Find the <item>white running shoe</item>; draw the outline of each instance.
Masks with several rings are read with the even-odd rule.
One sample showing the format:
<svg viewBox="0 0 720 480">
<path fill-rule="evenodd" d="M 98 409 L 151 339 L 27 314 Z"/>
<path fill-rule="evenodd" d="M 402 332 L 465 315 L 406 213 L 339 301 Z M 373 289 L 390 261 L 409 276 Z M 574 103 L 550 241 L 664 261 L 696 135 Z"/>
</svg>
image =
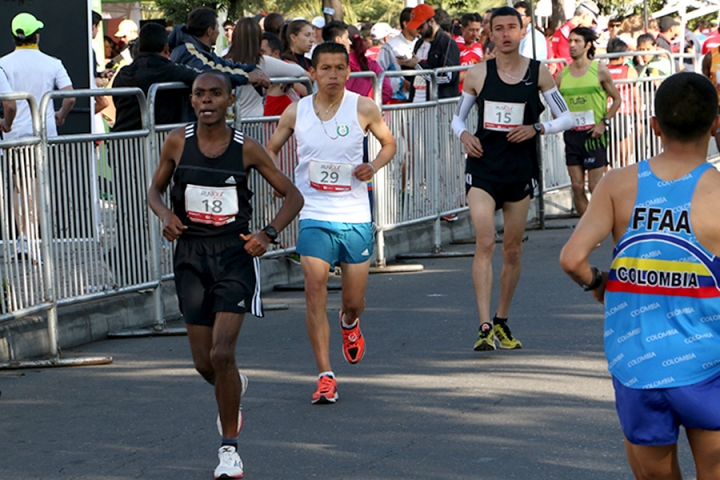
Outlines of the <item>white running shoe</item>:
<svg viewBox="0 0 720 480">
<path fill-rule="evenodd" d="M 219 463 L 214 472 L 214 479 L 236 479 L 243 478 L 243 464 L 238 453 L 236 451 L 234 446 L 221 446 L 218 452 Z"/>
<path fill-rule="evenodd" d="M 248 383 L 248 377 L 242 373 L 239 373 L 241 384 L 241 402 L 244 395 L 247 389 Z M 238 414 L 238 435 L 242 429 L 244 421 L 243 419 L 241 403 L 240 404 Z M 218 413 L 216 423 L 219 433 L 222 438 L 223 435 L 221 419 Z"/>
</svg>

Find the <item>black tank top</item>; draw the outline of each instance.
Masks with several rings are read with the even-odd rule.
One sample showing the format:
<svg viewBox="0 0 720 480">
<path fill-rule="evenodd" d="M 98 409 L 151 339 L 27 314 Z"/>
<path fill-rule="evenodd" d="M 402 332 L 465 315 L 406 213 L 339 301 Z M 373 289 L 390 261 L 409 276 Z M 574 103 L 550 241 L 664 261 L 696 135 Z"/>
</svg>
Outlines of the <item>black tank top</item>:
<svg viewBox="0 0 720 480">
<path fill-rule="evenodd" d="M 215 237 L 248 233 L 252 210 L 250 200 L 253 194 L 248 187 L 247 175 L 244 168 L 243 157 L 244 133 L 233 129 L 232 138 L 225 152 L 216 158 L 208 158 L 199 149 L 195 123 L 185 128 L 185 143 L 181 158 L 174 173 L 171 197 L 174 212 L 188 229 L 183 233 L 181 238 L 192 237 Z"/>
<path fill-rule="evenodd" d="M 535 138 L 519 143 L 510 143 L 507 139 L 507 131 L 499 131 L 487 129 L 484 121 L 497 121 L 499 126 L 511 117 L 505 117 L 510 110 L 503 110 L 512 106 L 525 105 L 521 125 L 531 125 L 538 122 L 540 114 L 544 109 L 539 97 L 538 84 L 540 62 L 531 59 L 523 81 L 513 85 L 503 82 L 498 75 L 496 59 L 486 61 L 487 73 L 483 88 L 477 98 L 479 119 L 476 135 L 480 141 L 483 149 L 482 158 L 467 156 L 466 172 L 490 181 L 504 183 L 526 182 L 533 178 L 537 179 L 539 172 Z M 485 110 L 486 102 L 494 102 L 495 108 L 488 112 L 492 117 L 485 119 Z"/>
</svg>

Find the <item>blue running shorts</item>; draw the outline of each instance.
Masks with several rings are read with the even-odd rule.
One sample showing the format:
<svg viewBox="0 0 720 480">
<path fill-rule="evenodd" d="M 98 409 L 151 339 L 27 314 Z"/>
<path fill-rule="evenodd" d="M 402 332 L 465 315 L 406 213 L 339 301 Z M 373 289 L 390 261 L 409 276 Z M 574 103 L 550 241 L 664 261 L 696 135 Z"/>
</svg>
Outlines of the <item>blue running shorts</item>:
<svg viewBox="0 0 720 480">
<path fill-rule="evenodd" d="M 296 247 L 296 251 L 299 255 L 319 258 L 327 262 L 332 266 L 342 263 L 357 264 L 365 262 L 372 256 L 373 246 L 372 223 L 352 223 L 332 222 L 309 219 L 302 219 L 300 223 Z"/>
<path fill-rule="evenodd" d="M 685 387 L 650 389 L 635 389 L 626 387 L 613 376 L 613 384 L 615 389 L 616 407 L 623 432 L 629 441 L 634 445 L 654 446 L 671 445 L 677 443 L 680 424 L 687 428 L 694 428 L 713 431 L 720 430 L 720 374 L 700 382 Z"/>
</svg>

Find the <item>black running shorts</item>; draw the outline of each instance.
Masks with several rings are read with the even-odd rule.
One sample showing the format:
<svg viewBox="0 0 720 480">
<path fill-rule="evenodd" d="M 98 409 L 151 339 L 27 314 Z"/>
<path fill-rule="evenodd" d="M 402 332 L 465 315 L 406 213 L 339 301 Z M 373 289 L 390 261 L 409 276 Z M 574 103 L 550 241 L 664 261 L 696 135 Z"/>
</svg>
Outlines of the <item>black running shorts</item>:
<svg viewBox="0 0 720 480">
<path fill-rule="evenodd" d="M 529 195 L 532 200 L 534 193 L 533 179 L 523 182 L 514 182 L 510 183 L 498 182 L 494 182 L 466 173 L 466 195 L 472 187 L 478 188 L 488 193 L 494 200 L 496 205 L 495 210 L 500 210 L 505 202 L 517 202 L 524 199 Z"/>
<path fill-rule="evenodd" d="M 565 131 L 564 135 L 566 155 L 566 166 L 578 165 L 587 170 L 602 168 L 608 165 L 607 154 L 607 134 L 597 139 L 591 139 L 591 131 Z"/>
<path fill-rule="evenodd" d="M 187 324 L 212 326 L 217 312 L 245 313 L 250 312 L 259 317 L 263 316 L 260 294 L 260 279 L 259 260 L 248 254 L 244 249 L 245 241 L 235 235 L 216 238 L 179 237 L 175 250 L 174 267 L 175 283 L 180 309 Z"/>
</svg>

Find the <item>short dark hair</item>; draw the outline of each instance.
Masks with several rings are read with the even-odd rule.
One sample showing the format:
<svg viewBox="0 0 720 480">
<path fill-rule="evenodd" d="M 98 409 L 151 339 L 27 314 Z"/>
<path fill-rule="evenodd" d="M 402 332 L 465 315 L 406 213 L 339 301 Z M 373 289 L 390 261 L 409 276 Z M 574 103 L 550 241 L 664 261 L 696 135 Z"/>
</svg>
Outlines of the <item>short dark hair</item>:
<svg viewBox="0 0 720 480">
<path fill-rule="evenodd" d="M 231 80 L 230 80 L 229 76 L 219 71 L 215 70 L 206 70 L 201 73 L 195 78 L 193 82 L 193 86 L 201 77 L 211 75 L 221 79 L 226 90 L 229 97 L 234 91 Z"/>
<path fill-rule="evenodd" d="M 39 31 L 37 31 L 29 35 L 20 37 L 13 35 L 13 38 L 15 46 L 20 46 L 33 45 L 38 44 L 39 40 Z"/>
<path fill-rule="evenodd" d="M 283 17 L 280 13 L 273 12 L 266 16 L 263 23 L 265 32 L 271 33 L 275 35 L 279 38 L 281 37 L 281 31 L 285 21 Z"/>
<path fill-rule="evenodd" d="M 343 45 L 333 41 L 325 41 L 314 48 L 312 55 L 312 59 L 311 61 L 313 68 L 316 68 L 319 62 L 319 56 L 324 53 L 339 54 L 343 54 L 345 57 L 347 63 L 349 63 L 349 55 L 346 47 Z"/>
<path fill-rule="evenodd" d="M 522 8 L 526 10 L 526 12 L 529 12 L 529 5 L 526 1 L 520 0 L 522 1 L 518 1 L 513 4 L 513 8 L 517 10 L 518 8 Z"/>
<path fill-rule="evenodd" d="M 460 20 L 460 24 L 462 27 L 466 27 L 472 22 L 482 22 L 482 19 L 478 13 L 466 13 L 461 16 Z"/>
<path fill-rule="evenodd" d="M 623 53 L 628 51 L 628 47 L 626 43 L 618 37 L 614 37 L 608 41 L 607 46 L 607 53 Z"/>
<path fill-rule="evenodd" d="M 450 32 L 452 27 L 452 19 L 448 12 L 441 8 L 435 9 L 435 14 L 434 19 L 437 24 L 446 32 Z"/>
<path fill-rule="evenodd" d="M 595 52 L 595 47 L 594 43 L 597 39 L 597 36 L 593 30 L 589 28 L 585 27 L 577 27 L 570 31 L 570 34 L 575 34 L 575 35 L 583 37 L 586 46 L 589 42 L 591 44 L 590 48 L 587 53 L 587 58 L 591 59 L 594 58 Z"/>
<path fill-rule="evenodd" d="M 504 16 L 512 16 L 516 17 L 521 27 L 523 24 L 522 19 L 518 11 L 511 7 L 505 6 L 493 10 L 490 19 L 490 25 L 491 29 L 493 20 L 497 17 Z"/>
<path fill-rule="evenodd" d="M 186 27 L 187 33 L 196 37 L 200 37 L 204 35 L 208 28 L 212 28 L 216 27 L 218 17 L 216 11 L 203 7 L 193 10 L 188 16 Z"/>
<path fill-rule="evenodd" d="M 168 42 L 168 34 L 165 28 L 161 25 L 154 23 L 148 23 L 142 27 L 139 33 L 139 41 L 138 48 L 140 52 L 147 53 L 159 53 L 163 51 Z"/>
<path fill-rule="evenodd" d="M 337 20 L 333 20 L 323 27 L 322 32 L 322 37 L 325 42 L 334 42 L 335 37 L 341 37 L 344 32 L 348 31 L 348 25 L 341 21 Z"/>
<path fill-rule="evenodd" d="M 268 42 L 268 45 L 271 51 L 275 51 L 282 52 L 282 43 L 280 39 L 275 35 L 268 32 L 264 32 L 262 38 Z"/>
<path fill-rule="evenodd" d="M 223 22 L 223 27 L 234 27 L 235 25 L 235 23 L 229 20 L 227 20 Z"/>
<path fill-rule="evenodd" d="M 657 44 L 654 36 L 651 34 L 645 33 L 647 34 L 641 34 L 636 40 L 636 45 L 639 45 L 638 46 L 642 43 L 650 43 L 654 46 L 658 45 Z"/>
<path fill-rule="evenodd" d="M 655 116 L 664 135 L 670 138 L 684 143 L 696 141 L 707 135 L 717 115 L 718 94 L 712 82 L 702 75 L 690 72 L 682 72 L 673 75 L 664 80 L 657 91 L 654 100 Z"/>
<path fill-rule="evenodd" d="M 95 26 L 99 24 L 102 20 L 102 16 L 97 12 L 93 10 L 92 13 L 92 25 Z"/>
<path fill-rule="evenodd" d="M 400 27 L 404 29 L 404 24 L 405 24 L 409 23 L 412 18 L 412 14 L 413 8 L 411 7 L 406 7 L 401 11 L 400 16 Z"/>
</svg>

